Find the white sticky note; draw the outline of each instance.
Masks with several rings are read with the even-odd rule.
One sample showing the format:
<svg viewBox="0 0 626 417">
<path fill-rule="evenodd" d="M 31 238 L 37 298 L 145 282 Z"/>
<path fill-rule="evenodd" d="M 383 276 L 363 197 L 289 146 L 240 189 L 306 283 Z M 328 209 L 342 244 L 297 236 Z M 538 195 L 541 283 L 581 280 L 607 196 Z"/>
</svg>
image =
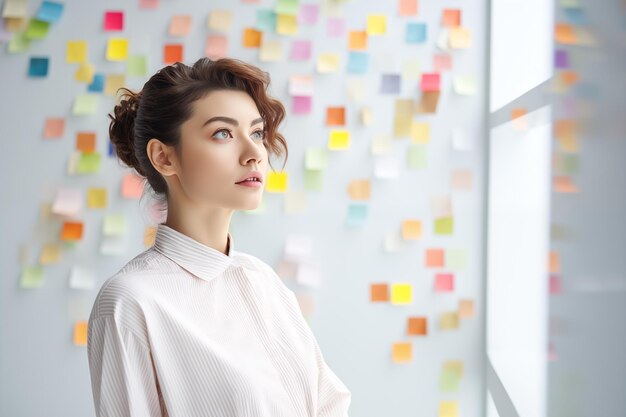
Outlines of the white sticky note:
<svg viewBox="0 0 626 417">
<path fill-rule="evenodd" d="M 83 209 L 83 196 L 81 190 L 69 188 L 62 188 L 57 191 L 55 199 L 52 206 L 52 212 L 59 215 L 72 216 L 77 214 Z"/>
<path fill-rule="evenodd" d="M 96 279 L 96 275 L 94 270 L 87 268 L 79 266 L 73 266 L 71 270 L 70 275 L 69 284 L 70 288 L 85 290 L 90 290 L 95 288 Z"/>
<path fill-rule="evenodd" d="M 296 280 L 299 284 L 308 286 L 313 287 L 319 287 L 321 279 L 320 269 L 318 264 L 314 262 L 309 260 L 310 261 L 303 261 L 299 262 L 296 275 Z"/>
</svg>

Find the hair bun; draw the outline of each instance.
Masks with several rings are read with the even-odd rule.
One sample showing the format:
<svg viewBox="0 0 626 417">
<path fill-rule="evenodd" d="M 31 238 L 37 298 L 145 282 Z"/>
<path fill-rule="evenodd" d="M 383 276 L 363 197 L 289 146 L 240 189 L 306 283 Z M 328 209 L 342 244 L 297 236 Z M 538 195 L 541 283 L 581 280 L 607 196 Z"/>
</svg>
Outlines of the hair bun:
<svg viewBox="0 0 626 417">
<path fill-rule="evenodd" d="M 145 177 L 145 173 L 141 168 L 135 153 L 134 144 L 134 124 L 141 96 L 141 91 L 136 93 L 126 88 L 120 88 L 126 91 L 121 94 L 119 104 L 115 105 L 113 113 L 108 115 L 111 120 L 109 127 L 109 138 L 115 148 L 118 158 L 129 167 L 133 168 L 141 175 Z"/>
</svg>

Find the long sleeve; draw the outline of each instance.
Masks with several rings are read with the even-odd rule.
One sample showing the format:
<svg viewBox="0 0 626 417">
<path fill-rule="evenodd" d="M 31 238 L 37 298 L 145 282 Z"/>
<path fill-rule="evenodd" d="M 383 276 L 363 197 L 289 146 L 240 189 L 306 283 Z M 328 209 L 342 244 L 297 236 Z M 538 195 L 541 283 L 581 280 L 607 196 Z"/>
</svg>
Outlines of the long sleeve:
<svg viewBox="0 0 626 417">
<path fill-rule="evenodd" d="M 317 341 L 314 338 L 316 356 L 319 370 L 318 387 L 318 417 L 348 417 L 348 412 L 351 401 L 351 393 L 345 385 L 331 369 L 325 361 Z"/>
<path fill-rule="evenodd" d="M 88 329 L 88 340 L 87 349 L 95 409 L 97 417 L 137 417 L 142 416 L 161 417 L 168 414 L 161 411 L 161 404 L 159 400 L 158 389 L 149 349 L 142 343 L 138 337 L 129 330 L 120 325 L 113 316 L 103 316 L 90 321 Z"/>
</svg>

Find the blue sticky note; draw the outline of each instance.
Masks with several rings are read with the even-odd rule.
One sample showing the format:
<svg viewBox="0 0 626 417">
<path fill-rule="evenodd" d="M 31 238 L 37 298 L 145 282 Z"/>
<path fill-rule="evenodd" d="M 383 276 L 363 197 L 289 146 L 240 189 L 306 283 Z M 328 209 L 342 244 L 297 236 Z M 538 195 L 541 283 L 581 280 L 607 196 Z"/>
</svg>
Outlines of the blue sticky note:
<svg viewBox="0 0 626 417">
<path fill-rule="evenodd" d="M 427 35 L 427 28 L 426 23 L 416 22 L 408 22 L 406 29 L 406 43 L 422 43 L 426 41 Z"/>
<path fill-rule="evenodd" d="M 49 59 L 45 57 L 31 57 L 29 66 L 28 75 L 31 77 L 45 77 L 48 75 Z"/>
<path fill-rule="evenodd" d="M 349 226 L 360 226 L 364 224 L 367 219 L 368 211 L 368 205 L 365 203 L 349 203 L 347 216 L 346 223 Z"/>
<path fill-rule="evenodd" d="M 87 90 L 90 92 L 102 92 L 104 88 L 104 84 L 105 80 L 104 74 L 101 74 L 97 73 L 99 74 L 94 74 L 94 76 L 91 85 L 90 83 Z"/>
<path fill-rule="evenodd" d="M 579 7 L 565 7 L 561 9 L 565 17 L 566 21 L 574 25 L 582 26 L 587 24 L 588 22 L 583 10 Z"/>
<path fill-rule="evenodd" d="M 257 10 L 256 17 L 256 26 L 255 24 L 256 29 L 263 31 L 274 32 L 276 28 L 276 14 L 273 10 L 267 9 L 261 9 Z"/>
<path fill-rule="evenodd" d="M 369 58 L 369 54 L 365 52 L 355 52 L 351 51 L 353 52 L 349 52 L 349 56 L 347 68 L 348 73 L 357 74 L 362 74 L 367 71 Z"/>
<path fill-rule="evenodd" d="M 393 94 L 397 94 L 400 92 L 400 88 L 401 78 L 400 74 L 382 74 L 381 83 L 380 93 Z"/>
<path fill-rule="evenodd" d="M 64 9 L 64 5 L 60 3 L 49 1 L 43 1 L 36 16 L 36 19 L 52 23 L 58 21 L 61 17 Z"/>
</svg>

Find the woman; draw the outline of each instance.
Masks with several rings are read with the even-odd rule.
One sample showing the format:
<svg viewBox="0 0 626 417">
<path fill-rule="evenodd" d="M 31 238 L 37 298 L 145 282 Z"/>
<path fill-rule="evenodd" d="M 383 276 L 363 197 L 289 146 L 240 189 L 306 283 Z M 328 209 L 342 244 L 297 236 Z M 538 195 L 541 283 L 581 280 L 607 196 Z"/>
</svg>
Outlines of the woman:
<svg viewBox="0 0 626 417">
<path fill-rule="evenodd" d="M 119 158 L 145 178 L 150 188 L 167 203 L 167 220 L 157 225 L 154 245 L 136 256 L 104 282 L 97 295 L 88 323 L 88 356 L 95 407 L 98 416 L 170 416 L 174 417 L 285 416 L 346 416 L 352 394 L 326 364 L 316 340 L 300 310 L 296 297 L 269 265 L 254 256 L 235 250 L 229 224 L 234 211 L 256 209 L 261 199 L 270 154 L 287 155 L 286 140 L 276 129 L 286 114 L 282 103 L 268 96 L 269 76 L 265 71 L 239 60 L 227 58 L 214 61 L 204 57 L 189 67 L 179 62 L 157 71 L 137 94 L 127 89 L 110 117 L 109 135 Z"/>
</svg>

